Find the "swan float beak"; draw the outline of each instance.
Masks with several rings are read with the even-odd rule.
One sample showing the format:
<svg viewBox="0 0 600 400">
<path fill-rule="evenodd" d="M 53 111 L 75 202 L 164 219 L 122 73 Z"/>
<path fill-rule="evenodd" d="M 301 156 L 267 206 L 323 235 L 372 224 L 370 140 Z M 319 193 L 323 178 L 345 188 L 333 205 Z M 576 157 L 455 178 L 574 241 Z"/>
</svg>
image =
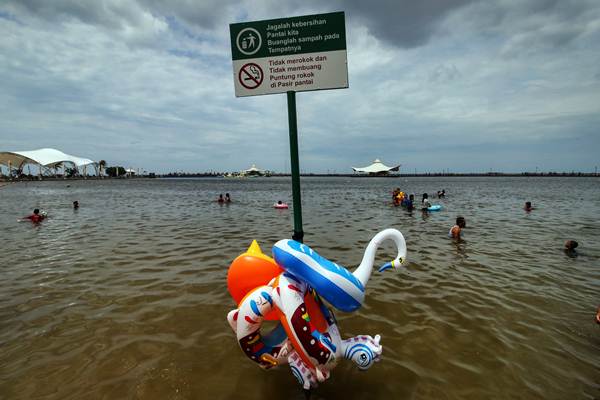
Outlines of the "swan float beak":
<svg viewBox="0 0 600 400">
<path fill-rule="evenodd" d="M 390 262 L 383 264 L 377 271 L 382 272 L 388 269 L 392 268 L 397 269 L 403 265 L 404 261 L 403 257 L 398 257 Z"/>
</svg>

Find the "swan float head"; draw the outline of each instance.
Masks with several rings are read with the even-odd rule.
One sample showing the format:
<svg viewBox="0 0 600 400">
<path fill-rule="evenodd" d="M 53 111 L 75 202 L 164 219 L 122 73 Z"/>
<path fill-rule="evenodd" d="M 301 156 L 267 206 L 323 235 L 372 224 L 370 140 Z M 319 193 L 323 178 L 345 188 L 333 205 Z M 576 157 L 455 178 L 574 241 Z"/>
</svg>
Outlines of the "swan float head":
<svg viewBox="0 0 600 400">
<path fill-rule="evenodd" d="M 398 253 L 394 260 L 381 266 L 380 271 L 391 268 L 399 268 L 406 260 L 406 242 L 401 232 L 395 229 L 386 229 L 375 235 L 366 248 L 362 261 L 355 271 L 351 272 L 346 268 L 335 263 L 321 256 L 309 247 L 303 244 L 290 239 L 281 240 L 273 246 L 273 255 L 276 262 L 280 267 L 308 283 L 312 287 L 335 308 L 342 311 L 351 312 L 361 307 L 364 301 L 366 285 L 372 273 L 376 250 L 385 240 L 392 239 L 396 245 Z"/>
</svg>

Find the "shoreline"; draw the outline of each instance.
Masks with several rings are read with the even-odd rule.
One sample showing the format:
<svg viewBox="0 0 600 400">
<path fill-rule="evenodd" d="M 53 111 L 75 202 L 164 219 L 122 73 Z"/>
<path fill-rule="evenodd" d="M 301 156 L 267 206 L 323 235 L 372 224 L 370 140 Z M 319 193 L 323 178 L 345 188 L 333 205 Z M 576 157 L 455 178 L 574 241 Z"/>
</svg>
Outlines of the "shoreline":
<svg viewBox="0 0 600 400">
<path fill-rule="evenodd" d="M 352 174 L 303 173 L 300 174 L 301 177 L 322 177 L 367 178 L 386 178 L 388 179 L 414 177 L 427 178 L 450 177 L 523 177 L 525 178 L 536 177 L 550 178 L 555 177 L 568 177 L 572 178 L 585 177 L 600 177 L 600 173 L 588 172 L 555 172 L 533 173 L 524 172 L 520 173 L 507 173 L 494 172 L 490 173 L 430 173 L 374 175 Z M 162 174 L 127 177 L 99 177 L 95 176 L 62 178 L 64 177 L 44 177 L 40 179 L 39 176 L 8 179 L 5 175 L 0 177 L 0 183 L 6 184 L 14 182 L 64 181 L 71 181 L 90 180 L 94 181 L 111 180 L 152 179 L 160 178 L 165 179 L 206 178 L 224 179 L 226 178 L 223 174 L 211 173 L 170 173 L 168 174 Z M 291 177 L 290 173 L 273 173 L 268 176 L 259 176 L 227 178 L 236 180 L 243 179 L 267 178 L 272 177 Z"/>
<path fill-rule="evenodd" d="M 493 172 L 491 173 L 423 173 L 376 175 L 350 174 L 307 173 L 301 173 L 300 177 L 339 177 L 362 178 L 393 178 L 416 177 L 600 177 L 600 173 L 588 172 L 590 173 L 580 172 L 556 172 L 534 173 L 523 172 L 521 173 L 507 173 Z M 172 174 L 156 175 L 159 178 L 187 178 L 202 177 L 223 178 L 223 174 L 205 173 L 184 173 Z M 291 177 L 290 173 L 272 173 L 268 176 L 260 176 L 261 178 L 272 177 Z M 238 178 L 227 178 L 230 179 L 246 179 L 255 177 L 240 177 Z"/>
<path fill-rule="evenodd" d="M 401 174 L 370 176 L 370 175 L 346 174 L 330 174 L 302 173 L 300 177 L 329 177 L 334 178 L 338 177 L 349 178 L 383 178 L 387 179 L 415 177 L 424 178 L 455 177 L 488 177 L 492 178 L 501 177 L 516 177 L 529 178 L 533 177 L 554 178 L 558 177 L 565 178 L 580 178 L 585 177 L 590 178 L 599 178 L 600 174 L 592 173 L 518 173 L 474 173 L 436 174 L 432 173 L 420 174 Z M 282 177 L 291 177 L 291 174 L 272 174 L 269 176 L 226 178 L 222 175 L 206 173 L 200 173 L 196 174 L 170 174 L 153 176 L 119 177 L 77 177 L 65 178 L 45 177 L 41 179 L 37 178 L 19 178 L 7 179 L 4 177 L 0 177 L 0 183 L 5 185 L 10 183 L 23 182 L 58 181 L 65 181 L 63 182 L 88 180 L 92 181 L 115 180 L 164 179 L 206 178 L 236 180 L 242 180 L 259 178 Z"/>
</svg>

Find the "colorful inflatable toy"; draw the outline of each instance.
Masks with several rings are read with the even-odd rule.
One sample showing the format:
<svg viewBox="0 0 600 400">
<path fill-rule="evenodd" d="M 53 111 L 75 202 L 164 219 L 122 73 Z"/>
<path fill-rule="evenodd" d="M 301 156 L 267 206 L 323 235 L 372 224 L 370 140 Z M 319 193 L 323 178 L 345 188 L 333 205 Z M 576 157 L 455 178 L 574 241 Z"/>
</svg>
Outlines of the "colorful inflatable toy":
<svg viewBox="0 0 600 400">
<path fill-rule="evenodd" d="M 274 203 L 273 207 L 277 209 L 288 209 L 289 207 L 287 203 Z"/>
<path fill-rule="evenodd" d="M 399 254 L 394 260 L 381 266 L 380 271 L 390 268 L 398 268 L 406 260 L 406 246 L 404 238 L 400 232 L 394 229 L 386 229 L 375 236 L 368 245 L 360 265 L 353 273 L 319 255 L 308 246 L 292 240 L 280 240 L 273 248 L 274 260 L 263 254 L 255 240 L 246 253 L 233 260 L 228 273 L 228 289 L 239 307 L 229 312 L 227 319 L 245 355 L 265 370 L 286 363 L 304 389 L 310 389 L 329 378 L 331 371 L 343 357 L 354 361 L 360 370 L 366 370 L 379 360 L 383 349 L 380 343 L 380 336 L 363 335 L 342 340 L 333 311 L 327 308 L 321 297 L 338 309 L 345 311 L 356 311 L 364 302 L 365 288 L 372 272 L 376 250 L 383 241 L 390 239 L 395 242 Z M 268 318 L 280 320 L 274 328 L 266 334 L 261 332 L 262 323 Z"/>
</svg>

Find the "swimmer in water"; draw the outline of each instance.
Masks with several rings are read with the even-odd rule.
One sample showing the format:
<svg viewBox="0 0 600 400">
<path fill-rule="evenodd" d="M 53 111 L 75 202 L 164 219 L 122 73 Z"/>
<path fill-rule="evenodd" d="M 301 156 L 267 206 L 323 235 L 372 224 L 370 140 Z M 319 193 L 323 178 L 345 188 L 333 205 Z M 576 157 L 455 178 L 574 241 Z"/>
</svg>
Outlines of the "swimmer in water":
<svg viewBox="0 0 600 400">
<path fill-rule="evenodd" d="M 532 207 L 532 203 L 529 201 L 528 200 L 525 204 L 524 209 L 527 212 L 529 212 L 533 210 L 534 208 Z"/>
<path fill-rule="evenodd" d="M 568 255 L 574 255 L 576 254 L 576 250 L 575 250 L 578 246 L 578 242 L 574 240 L 567 240 L 565 243 L 564 248 L 564 252 Z"/>
<path fill-rule="evenodd" d="M 466 227 L 466 221 L 464 217 L 460 216 L 456 218 L 456 223 L 450 230 L 448 234 L 449 237 L 456 239 L 460 239 L 461 230 Z"/>
<path fill-rule="evenodd" d="M 230 194 L 228 193 L 226 193 L 225 197 L 225 201 L 226 203 L 230 203 L 231 201 Z"/>
<path fill-rule="evenodd" d="M 223 197 L 223 194 L 220 194 L 218 199 L 217 202 L 220 203 L 224 203 L 225 201 Z"/>
<path fill-rule="evenodd" d="M 41 212 L 37 208 L 33 210 L 33 214 L 30 215 L 22 219 L 23 220 L 29 220 L 33 223 L 38 223 L 42 221 L 45 217 L 45 215 L 39 213 Z"/>
<path fill-rule="evenodd" d="M 577 242 L 573 240 L 567 240 L 565 243 L 565 250 L 568 251 L 574 251 L 578 246 L 578 242 Z"/>
<path fill-rule="evenodd" d="M 73 209 L 77 209 L 79 208 L 79 204 L 78 201 L 73 201 Z"/>
</svg>

